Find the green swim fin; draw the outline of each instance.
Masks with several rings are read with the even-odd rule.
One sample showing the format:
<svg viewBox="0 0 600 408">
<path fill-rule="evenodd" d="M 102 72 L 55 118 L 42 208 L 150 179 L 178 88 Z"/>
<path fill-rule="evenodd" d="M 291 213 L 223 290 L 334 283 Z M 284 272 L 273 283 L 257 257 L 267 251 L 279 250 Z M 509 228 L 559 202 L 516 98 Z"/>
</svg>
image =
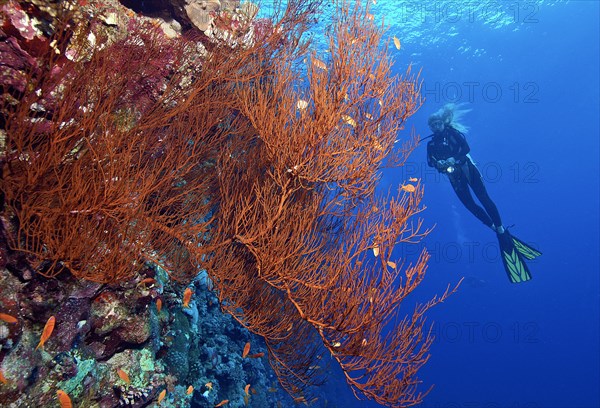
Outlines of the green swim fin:
<svg viewBox="0 0 600 408">
<path fill-rule="evenodd" d="M 515 238 L 506 230 L 503 234 L 497 234 L 499 242 L 501 257 L 507 274 L 511 283 L 518 283 L 530 280 L 532 277 L 524 258 L 529 259 L 534 259 L 536 255 L 530 258 L 523 254 L 521 252 L 517 245 L 522 245 L 523 248 L 532 249 L 518 240 L 515 243 Z M 531 255 L 535 253 L 542 255 L 538 251 L 533 250 L 528 254 Z"/>
<path fill-rule="evenodd" d="M 534 259 L 542 254 L 541 252 L 533 248 L 519 239 L 511 235 L 514 245 L 518 252 L 522 255 L 528 260 Z"/>
</svg>

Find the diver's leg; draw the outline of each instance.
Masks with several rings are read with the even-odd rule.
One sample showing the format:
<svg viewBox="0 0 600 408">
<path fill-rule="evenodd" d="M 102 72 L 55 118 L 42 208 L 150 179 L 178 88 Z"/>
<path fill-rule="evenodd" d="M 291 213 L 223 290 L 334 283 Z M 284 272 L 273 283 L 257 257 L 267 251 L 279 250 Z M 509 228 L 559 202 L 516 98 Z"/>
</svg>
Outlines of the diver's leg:
<svg viewBox="0 0 600 408">
<path fill-rule="evenodd" d="M 489 196 L 483 183 L 481 174 L 475 165 L 469 160 L 465 163 L 468 168 L 469 174 L 468 181 L 476 196 L 493 222 L 494 226 L 498 227 L 502 226 L 501 218 L 498 210 L 496 206 Z"/>
<path fill-rule="evenodd" d="M 493 223 L 492 219 L 488 215 L 485 210 L 476 204 L 469 190 L 468 183 L 464 174 L 459 176 L 451 177 L 450 180 L 452 186 L 458 197 L 465 207 L 482 222 L 486 225 L 491 228 Z"/>
</svg>

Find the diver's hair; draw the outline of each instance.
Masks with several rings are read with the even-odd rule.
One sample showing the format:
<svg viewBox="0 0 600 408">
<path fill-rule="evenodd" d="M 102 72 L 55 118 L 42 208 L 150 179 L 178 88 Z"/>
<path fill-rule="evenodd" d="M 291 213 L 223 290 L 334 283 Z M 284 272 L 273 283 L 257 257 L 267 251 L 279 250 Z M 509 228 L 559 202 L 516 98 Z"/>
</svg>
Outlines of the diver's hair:
<svg viewBox="0 0 600 408">
<path fill-rule="evenodd" d="M 455 129 L 462 133 L 467 133 L 469 128 L 461 123 L 461 118 L 467 113 L 471 111 L 471 109 L 462 109 L 463 104 L 448 103 L 441 108 L 437 111 L 429 116 L 428 121 L 429 127 L 434 121 L 441 120 L 444 124 L 452 126 Z"/>
</svg>

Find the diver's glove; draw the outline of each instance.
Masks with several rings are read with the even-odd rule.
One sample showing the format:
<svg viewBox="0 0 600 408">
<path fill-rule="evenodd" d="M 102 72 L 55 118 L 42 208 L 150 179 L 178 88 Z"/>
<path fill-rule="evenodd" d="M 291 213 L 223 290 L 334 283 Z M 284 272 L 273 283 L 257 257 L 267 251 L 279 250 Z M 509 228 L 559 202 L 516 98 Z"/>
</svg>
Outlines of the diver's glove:
<svg viewBox="0 0 600 408">
<path fill-rule="evenodd" d="M 437 160 L 435 163 L 435 167 L 438 171 L 440 173 L 444 173 L 445 171 L 445 161 L 443 160 Z"/>
</svg>

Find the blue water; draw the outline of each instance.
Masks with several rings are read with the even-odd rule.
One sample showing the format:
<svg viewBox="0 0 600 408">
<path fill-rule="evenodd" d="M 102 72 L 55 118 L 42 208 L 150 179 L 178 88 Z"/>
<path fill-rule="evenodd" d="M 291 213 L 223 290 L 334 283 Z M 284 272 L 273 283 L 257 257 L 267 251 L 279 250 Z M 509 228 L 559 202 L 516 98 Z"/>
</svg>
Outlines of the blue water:
<svg viewBox="0 0 600 408">
<path fill-rule="evenodd" d="M 420 373 L 425 386 L 436 384 L 422 406 L 436 408 L 588 408 L 600 407 L 599 387 L 600 381 L 599 320 L 600 291 L 599 238 L 599 112 L 599 3 L 595 1 L 543 1 L 461 2 L 437 1 L 423 9 L 419 2 L 379 0 L 370 11 L 389 25 L 389 37 L 395 35 L 403 42 L 400 51 L 390 46 L 399 75 L 411 62 L 414 68 L 422 69 L 423 93 L 427 101 L 409 121 L 405 137 L 413 127 L 421 136 L 428 136 L 427 116 L 447 102 L 466 103 L 471 111 L 465 118 L 472 155 L 483 175 L 490 195 L 498 206 L 505 225 L 513 225 L 512 234 L 539 247 L 544 256 L 530 263 L 533 281 L 510 285 L 499 258 L 495 235 L 470 214 L 459 202 L 448 182 L 425 165 L 425 142 L 415 150 L 406 167 L 385 173 L 382 188 L 395 188 L 410 177 L 419 177 L 425 188 L 425 225 L 436 227 L 423 243 L 432 254 L 428 275 L 415 298 L 443 292 L 447 285 L 466 278 L 458 292 L 430 313 L 437 339 L 431 350 L 431 359 Z M 419 247 L 398 248 L 396 256 L 412 256 Z M 351 399 L 342 406 L 363 407 L 376 406 Z M 331 386 L 332 393 L 349 392 L 334 382 Z"/>
</svg>

